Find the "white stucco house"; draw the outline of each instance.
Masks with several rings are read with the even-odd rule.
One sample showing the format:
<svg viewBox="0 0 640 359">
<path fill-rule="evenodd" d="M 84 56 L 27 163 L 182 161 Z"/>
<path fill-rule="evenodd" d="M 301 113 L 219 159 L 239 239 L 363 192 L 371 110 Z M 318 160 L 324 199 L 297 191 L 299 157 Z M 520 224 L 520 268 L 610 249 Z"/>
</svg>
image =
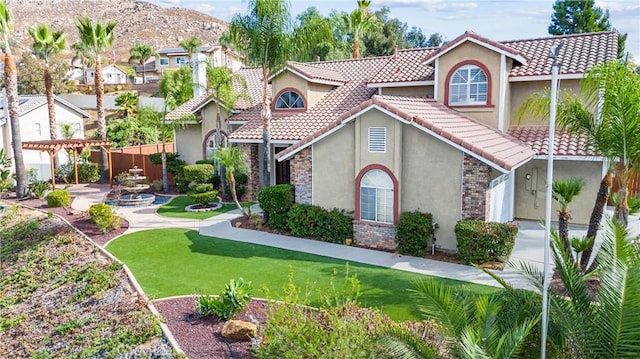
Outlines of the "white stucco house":
<svg viewBox="0 0 640 359">
<path fill-rule="evenodd" d="M 103 81 L 105 85 L 109 85 L 128 84 L 128 75 L 120 66 L 113 64 L 102 66 Z M 95 82 L 95 68 L 91 67 L 86 69 L 86 80 L 88 85 L 93 85 Z"/>
</svg>

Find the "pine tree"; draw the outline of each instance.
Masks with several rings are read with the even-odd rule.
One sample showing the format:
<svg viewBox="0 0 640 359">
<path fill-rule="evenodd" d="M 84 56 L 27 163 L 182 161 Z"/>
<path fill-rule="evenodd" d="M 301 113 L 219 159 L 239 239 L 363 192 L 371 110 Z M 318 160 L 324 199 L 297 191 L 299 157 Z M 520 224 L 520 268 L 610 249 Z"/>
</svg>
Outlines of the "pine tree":
<svg viewBox="0 0 640 359">
<path fill-rule="evenodd" d="M 563 35 L 581 33 L 604 31 L 608 31 L 612 29 L 609 19 L 609 11 L 604 11 L 599 7 L 595 6 L 594 0 L 558 0 L 553 4 L 554 13 L 552 14 L 551 23 L 548 28 L 549 35 Z"/>
</svg>

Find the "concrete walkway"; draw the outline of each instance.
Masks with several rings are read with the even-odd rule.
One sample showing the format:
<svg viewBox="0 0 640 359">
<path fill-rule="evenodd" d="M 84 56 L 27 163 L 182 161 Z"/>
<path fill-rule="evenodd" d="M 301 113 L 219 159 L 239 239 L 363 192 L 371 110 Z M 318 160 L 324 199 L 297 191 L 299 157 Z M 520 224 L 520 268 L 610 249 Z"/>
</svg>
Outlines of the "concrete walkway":
<svg viewBox="0 0 640 359">
<path fill-rule="evenodd" d="M 204 220 L 192 220 L 162 217 L 156 214 L 157 206 L 139 208 L 119 207 L 116 212 L 129 221 L 130 226 L 126 233 L 130 233 L 147 229 L 168 228 L 184 228 L 196 230 L 202 235 L 274 247 L 340 259 L 348 261 L 368 264 L 428 275 L 493 286 L 499 286 L 489 275 L 474 267 L 384 252 L 353 247 L 244 229 L 233 228 L 229 221 L 240 216 L 239 211 L 233 211 Z M 543 251 L 544 227 L 538 222 L 523 220 L 510 261 L 531 264 L 541 270 L 543 261 Z M 87 210 L 92 204 L 102 203 L 109 190 L 108 186 L 90 184 L 88 185 L 74 185 L 68 189 L 75 198 L 71 206 L 77 210 Z M 509 283 L 517 288 L 531 288 L 527 281 L 512 267 L 508 266 L 502 271 L 497 273 Z M 571 231 L 572 235 L 581 236 L 586 231 L 582 228 L 576 228 Z"/>
</svg>

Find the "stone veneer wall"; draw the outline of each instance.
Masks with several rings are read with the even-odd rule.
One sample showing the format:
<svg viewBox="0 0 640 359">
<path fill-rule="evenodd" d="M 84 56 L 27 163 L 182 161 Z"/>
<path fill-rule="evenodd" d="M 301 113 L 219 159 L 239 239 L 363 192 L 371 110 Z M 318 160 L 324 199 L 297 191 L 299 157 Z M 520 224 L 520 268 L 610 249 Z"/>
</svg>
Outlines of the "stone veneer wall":
<svg viewBox="0 0 640 359">
<path fill-rule="evenodd" d="M 295 199 L 296 203 L 305 204 L 312 204 L 312 152 L 311 145 L 296 154 L 290 163 L 291 175 L 291 182 L 295 187 Z"/>
<path fill-rule="evenodd" d="M 490 174 L 491 170 L 489 165 L 485 164 L 468 154 L 464 154 L 463 167 L 462 209 L 462 219 L 477 219 L 484 220 L 486 208 L 486 193 L 490 179 Z"/>
<path fill-rule="evenodd" d="M 259 188 L 259 177 L 258 144 L 245 143 L 241 143 L 237 145 L 241 151 L 245 153 L 245 162 L 248 178 L 247 186 L 243 197 L 243 201 L 254 201 L 257 199 L 257 195 Z"/>
<path fill-rule="evenodd" d="M 374 222 L 360 221 L 353 221 L 354 236 L 354 240 L 357 245 L 372 248 L 390 250 L 395 250 L 396 248 L 395 238 L 396 232 L 396 228 L 394 225 L 390 224 Z"/>
</svg>

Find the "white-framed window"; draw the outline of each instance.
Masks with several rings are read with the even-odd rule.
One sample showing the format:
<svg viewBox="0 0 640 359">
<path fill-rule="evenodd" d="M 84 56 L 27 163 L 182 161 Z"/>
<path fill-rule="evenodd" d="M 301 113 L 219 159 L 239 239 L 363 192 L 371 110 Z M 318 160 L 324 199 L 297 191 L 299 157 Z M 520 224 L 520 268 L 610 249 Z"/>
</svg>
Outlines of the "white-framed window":
<svg viewBox="0 0 640 359">
<path fill-rule="evenodd" d="M 449 105 L 486 105 L 488 96 L 488 79 L 486 74 L 480 67 L 473 65 L 463 65 L 455 71 L 450 80 L 449 87 Z"/>
<path fill-rule="evenodd" d="M 74 123 L 74 128 L 75 130 L 74 134 L 80 134 L 81 132 L 81 124 L 79 123 Z"/>
<path fill-rule="evenodd" d="M 175 58 L 176 65 L 180 66 L 188 64 L 187 63 L 187 58 L 184 56 L 179 56 Z"/>
<path fill-rule="evenodd" d="M 393 213 L 394 191 L 393 181 L 388 174 L 381 170 L 374 169 L 367 172 L 362 178 L 360 182 L 360 219 L 363 220 L 387 223 L 393 223 Z"/>
<path fill-rule="evenodd" d="M 38 136 L 42 136 L 42 132 L 41 125 L 40 123 L 35 123 L 35 134 Z"/>
<path fill-rule="evenodd" d="M 276 101 L 275 106 L 276 109 L 304 109 L 304 101 L 301 95 L 294 91 L 286 91 L 280 95 Z"/>
<path fill-rule="evenodd" d="M 368 151 L 371 153 L 386 153 L 386 127 L 368 127 Z"/>
<path fill-rule="evenodd" d="M 168 66 L 169 64 L 169 59 L 165 57 L 161 57 L 159 60 L 160 67 L 161 66 Z"/>
<path fill-rule="evenodd" d="M 206 140 L 205 145 L 205 159 L 213 159 L 218 148 L 226 148 L 228 145 L 228 136 L 223 132 L 219 132 L 215 131 L 210 134 Z M 215 165 L 214 167 L 220 176 L 220 166 Z"/>
</svg>

